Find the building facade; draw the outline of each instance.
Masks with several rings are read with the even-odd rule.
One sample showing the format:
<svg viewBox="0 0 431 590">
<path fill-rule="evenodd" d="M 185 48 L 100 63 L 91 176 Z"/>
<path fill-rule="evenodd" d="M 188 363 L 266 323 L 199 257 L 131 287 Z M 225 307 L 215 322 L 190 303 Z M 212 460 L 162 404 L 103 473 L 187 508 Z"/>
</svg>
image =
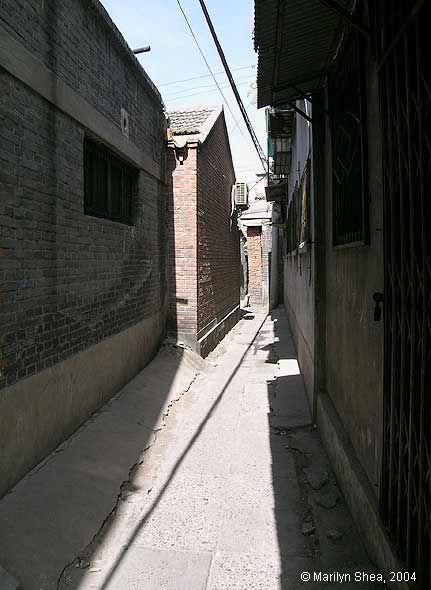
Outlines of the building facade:
<svg viewBox="0 0 431 590">
<path fill-rule="evenodd" d="M 183 341 L 205 357 L 238 320 L 241 275 L 240 262 L 239 234 L 232 196 L 232 187 L 236 181 L 223 110 L 219 108 L 202 107 L 169 113 L 171 139 L 168 151 L 168 174 L 171 179 L 169 227 L 170 243 L 169 269 L 170 287 L 169 330 L 176 339 Z"/>
<path fill-rule="evenodd" d="M 249 304 L 254 307 L 263 307 L 269 310 L 270 304 L 271 279 L 273 232 L 272 226 L 273 212 L 272 206 L 264 200 L 256 200 L 251 202 L 249 208 L 242 213 L 239 222 L 240 227 L 247 241 L 248 285 Z"/>
<path fill-rule="evenodd" d="M 1 284 L 0 467 L 0 495 L 10 487 L 125 384 L 153 357 L 164 334 L 167 302 L 165 215 L 165 148 L 166 124 L 161 97 L 98 0 L 77 0 L 72 3 L 28 1 L 19 3 L 7 0 L 0 6 L 0 95 Z"/>
<path fill-rule="evenodd" d="M 429 442 L 431 437 L 429 373 L 430 337 L 429 306 L 431 249 L 426 227 L 431 209 L 425 196 L 430 177 L 429 152 L 431 72 L 427 55 L 425 23 L 430 21 L 430 7 L 424 3 L 356 2 L 352 11 L 328 2 L 305 3 L 298 12 L 293 1 L 285 2 L 276 24 L 266 2 L 256 0 L 256 47 L 259 52 L 258 105 L 271 105 L 279 118 L 289 111 L 294 125 L 280 129 L 276 124 L 270 132 L 274 141 L 282 137 L 289 145 L 291 161 L 283 183 L 277 177 L 267 196 L 284 208 L 285 228 L 279 232 L 285 244 L 284 298 L 310 402 L 342 488 L 369 551 L 383 571 L 412 571 L 417 579 L 392 579 L 394 588 L 429 588 L 431 581 L 431 569 L 422 561 L 431 549 L 430 493 L 431 470 Z M 289 51 L 275 39 L 289 38 Z M 276 69 L 267 56 L 276 55 Z"/>
</svg>

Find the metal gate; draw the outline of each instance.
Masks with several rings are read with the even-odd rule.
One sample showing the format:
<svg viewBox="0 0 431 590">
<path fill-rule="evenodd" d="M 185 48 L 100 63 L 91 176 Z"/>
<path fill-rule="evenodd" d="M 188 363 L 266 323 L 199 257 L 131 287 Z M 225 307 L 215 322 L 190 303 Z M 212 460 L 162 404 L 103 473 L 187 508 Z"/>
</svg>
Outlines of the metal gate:
<svg viewBox="0 0 431 590">
<path fill-rule="evenodd" d="M 431 7 L 429 1 L 405 0 L 377 0 L 374 4 L 375 47 L 379 70 L 380 93 L 383 140 L 383 180 L 385 204 L 385 360 L 384 428 L 381 500 L 381 516 L 408 572 L 416 572 L 417 581 L 411 587 L 429 590 L 431 586 L 431 270 L 431 227 L 430 204 L 431 178 Z"/>
</svg>

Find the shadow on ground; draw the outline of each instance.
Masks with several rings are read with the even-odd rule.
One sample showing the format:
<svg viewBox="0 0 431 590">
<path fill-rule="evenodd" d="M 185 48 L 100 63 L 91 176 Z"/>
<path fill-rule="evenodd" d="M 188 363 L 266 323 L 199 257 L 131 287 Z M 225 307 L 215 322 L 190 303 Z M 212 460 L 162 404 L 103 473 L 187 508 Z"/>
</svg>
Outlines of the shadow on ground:
<svg viewBox="0 0 431 590">
<path fill-rule="evenodd" d="M 245 357 L 254 344 L 255 338 L 244 347 L 237 361 L 221 383 L 219 393 L 210 406 L 173 464 L 163 476 L 163 483 L 155 495 L 151 495 L 150 502 L 139 501 L 139 497 L 143 500 L 152 490 L 152 474 L 141 469 L 131 476 L 128 489 L 122 489 L 119 496 L 120 504 L 137 492 L 133 501 L 140 505 L 139 516 L 132 524 L 129 519 L 128 526 L 123 527 L 115 521 L 118 514 L 108 518 L 98 534 L 80 555 L 79 559 L 67 565 L 59 579 L 58 590 L 85 588 L 89 587 L 104 590 L 117 588 L 116 580 L 119 570 L 129 568 L 128 558 L 130 549 L 138 544 L 142 532 L 163 499 L 170 485 L 180 470 L 186 458 L 192 450 L 219 405 L 241 366 Z M 176 582 L 179 588 L 205 587 L 210 565 L 210 556 L 206 565 L 193 560 L 193 554 L 188 558 L 179 560 L 175 565 L 178 569 Z M 160 587 L 173 588 L 172 585 L 165 586 L 160 582 L 165 573 L 166 568 L 172 568 L 171 555 L 165 550 L 166 564 L 160 556 L 160 551 L 145 546 L 140 552 L 140 556 L 145 555 L 150 559 L 153 571 L 146 572 L 148 587 Z M 111 545 L 116 527 L 124 530 L 125 534 L 119 534 L 115 555 L 109 558 L 109 567 L 105 570 L 98 570 L 97 563 L 100 556 L 105 550 L 104 543 L 109 535 Z M 133 579 L 130 583 L 132 587 L 140 573 L 143 564 L 133 563 Z M 87 573 L 94 573 L 93 580 L 89 581 Z M 155 465 L 157 471 L 158 464 L 150 459 L 147 463 Z M 159 462 L 163 470 L 163 457 Z M 173 509 L 180 510 L 180 506 Z M 171 577 L 169 583 L 173 584 Z M 172 571 L 168 576 L 172 576 Z"/>
<path fill-rule="evenodd" d="M 67 564 L 76 563 L 78 568 L 82 565 L 79 558 L 84 548 L 90 544 L 109 516 L 112 523 L 120 496 L 132 485 L 134 468 L 142 462 L 145 451 L 153 442 L 173 401 L 187 390 L 203 363 L 201 359 L 174 345 L 165 345 L 157 357 L 118 394 L 11 490 L 0 502 L 0 564 L 19 580 L 25 590 L 56 590 L 63 570 Z"/>
<path fill-rule="evenodd" d="M 275 512 L 281 565 L 280 590 L 291 590 L 305 586 L 310 589 L 343 587 L 343 589 L 375 589 L 384 587 L 376 582 L 355 582 L 355 572 L 363 572 L 365 576 L 378 573 L 368 559 L 342 495 L 322 444 L 318 430 L 313 426 L 305 390 L 287 320 L 283 311 L 279 308 L 272 313 L 275 329 L 275 343 L 268 347 L 269 363 L 275 357 L 279 369 L 275 379 L 267 382 L 270 411 L 269 417 L 272 461 L 272 471 Z M 305 543 L 292 547 L 292 538 L 282 516 L 288 499 L 290 506 L 296 501 L 296 511 L 300 521 L 300 530 Z M 286 482 L 284 476 L 290 469 L 290 490 L 292 490 L 292 481 L 297 481 L 296 498 L 286 497 Z M 301 582 L 302 571 L 310 573 L 311 581 L 303 586 Z M 343 580 L 324 577 L 338 573 L 347 575 Z M 313 582 L 314 574 L 323 576 Z"/>
</svg>

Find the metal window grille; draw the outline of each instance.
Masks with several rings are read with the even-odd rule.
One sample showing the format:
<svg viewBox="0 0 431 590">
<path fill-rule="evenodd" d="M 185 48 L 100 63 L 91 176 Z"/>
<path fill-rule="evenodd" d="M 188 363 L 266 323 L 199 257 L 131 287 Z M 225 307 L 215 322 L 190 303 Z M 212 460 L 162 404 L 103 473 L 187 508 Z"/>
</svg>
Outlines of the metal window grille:
<svg viewBox="0 0 431 590">
<path fill-rule="evenodd" d="M 133 195 L 139 173 L 115 156 L 109 150 L 86 138 L 84 145 L 84 209 L 86 214 L 128 224 L 132 223 L 132 207 Z"/>
<path fill-rule="evenodd" d="M 293 193 L 288 207 L 287 228 L 287 238 L 286 242 L 287 246 L 287 253 L 294 253 L 297 249 L 299 244 L 300 226 L 300 202 L 299 189 L 297 186 Z"/>
<path fill-rule="evenodd" d="M 378 62 L 383 154 L 385 296 L 384 410 L 382 475 L 380 503 L 382 519 L 407 571 L 416 573 L 416 582 L 412 587 L 422 590 L 431 589 L 431 284 L 431 238 L 429 228 L 431 213 L 429 190 L 431 183 L 431 65 L 429 47 L 429 24 L 431 20 L 431 5 L 425 1 L 418 10 L 417 0 L 378 0 L 375 4 L 375 46 Z"/>
<path fill-rule="evenodd" d="M 299 248 L 305 248 L 310 241 L 310 160 L 308 159 L 305 166 L 299 191 Z"/>
<path fill-rule="evenodd" d="M 332 143 L 333 213 L 333 246 L 340 246 L 355 243 L 366 243 L 368 239 L 368 225 L 366 153 L 366 120 L 364 72 L 360 33 L 353 29 L 346 42 L 341 56 L 329 83 L 330 114 Z"/>
</svg>

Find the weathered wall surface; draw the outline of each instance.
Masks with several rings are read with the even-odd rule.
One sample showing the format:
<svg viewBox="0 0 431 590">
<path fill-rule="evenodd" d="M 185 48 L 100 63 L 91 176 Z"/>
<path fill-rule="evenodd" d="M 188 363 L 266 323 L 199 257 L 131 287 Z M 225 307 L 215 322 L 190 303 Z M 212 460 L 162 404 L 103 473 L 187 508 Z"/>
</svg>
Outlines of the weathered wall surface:
<svg viewBox="0 0 431 590">
<path fill-rule="evenodd" d="M 368 175 L 370 202 L 370 246 L 336 249 L 332 248 L 332 216 L 328 214 L 326 224 L 326 388 L 344 425 L 360 461 L 377 493 L 380 478 L 383 380 L 383 321 L 375 322 L 373 316 L 374 311 L 373 292 L 383 292 L 383 216 L 377 76 L 374 65 L 371 61 L 367 71 L 368 125 Z M 325 166 L 326 190 L 325 202 L 327 210 L 331 212 L 332 170 L 330 149 L 327 149 Z M 327 127 L 328 143 L 331 131 Z"/>
<path fill-rule="evenodd" d="M 239 306 L 241 272 L 240 267 L 239 230 L 237 224 L 236 216 L 231 217 L 232 209 L 232 187 L 235 181 L 224 115 L 222 114 L 217 120 L 205 142 L 199 149 L 198 158 L 197 213 L 198 252 L 197 260 L 198 296 L 198 339 L 200 340 L 230 313 Z"/>
<path fill-rule="evenodd" d="M 314 402 L 316 362 L 325 357 L 324 383 L 318 384 L 325 388 L 337 411 L 360 461 L 377 493 L 380 477 L 383 377 L 383 322 L 375 323 L 373 316 L 374 311 L 373 292 L 383 291 L 383 238 L 381 170 L 377 76 L 370 62 L 367 73 L 368 99 L 368 164 L 370 207 L 370 246 L 334 248 L 332 244 L 332 174 L 330 126 L 326 120 L 325 144 L 321 152 L 323 156 L 323 177 L 320 181 L 321 190 L 314 198 L 323 199 L 326 212 L 324 236 L 314 234 L 314 205 L 313 188 L 311 201 L 312 249 L 304 254 L 289 256 L 285 259 L 285 303 L 310 402 Z M 308 124 L 297 116 L 295 148 L 292 159 L 292 171 L 303 169 L 309 146 Z M 324 316 L 323 336 L 319 350 L 315 350 L 315 322 L 322 319 L 315 316 L 315 273 L 324 273 L 324 289 L 317 308 L 317 316 Z M 321 248 L 323 239 L 325 269 L 315 266 L 315 242 Z"/>
<path fill-rule="evenodd" d="M 315 319 L 314 310 L 314 275 L 313 262 L 314 258 L 313 221 L 313 184 L 311 180 L 310 185 L 310 202 L 311 206 L 310 217 L 311 243 L 305 251 L 290 254 L 284 257 L 284 302 L 296 348 L 299 362 L 304 378 L 306 389 L 310 404 L 313 404 L 314 388 L 314 323 Z M 288 186 L 289 203 L 296 185 L 300 183 L 311 148 L 311 142 L 310 123 L 298 114 L 295 118 L 295 140 L 292 147 L 292 160 Z M 306 106 L 302 100 L 299 108 L 306 109 Z"/>
<path fill-rule="evenodd" d="M 121 108 L 125 108 L 130 114 L 130 141 L 154 156 L 156 161 L 161 158 L 164 146 L 160 141 L 160 133 L 165 124 L 157 91 L 128 47 L 123 38 L 98 0 L 69 0 L 63 3 L 56 0 L 4 0 L 1 5 L 1 27 L 20 43 L 24 43 L 33 56 L 79 95 L 83 97 L 115 125 L 119 126 Z"/>
<path fill-rule="evenodd" d="M 172 174 L 172 184 L 169 197 L 170 203 L 168 214 L 170 253 L 169 258 L 169 298 L 170 302 L 168 324 L 169 331 L 176 337 L 185 341 L 194 348 L 196 344 L 197 324 L 197 144 L 186 148 L 185 158 L 182 165 L 176 160 L 174 150 L 168 149 L 168 175 Z"/>
<path fill-rule="evenodd" d="M 3 492 L 79 425 L 143 366 L 155 351 L 164 331 L 164 309 L 166 293 L 165 248 L 165 208 L 162 178 L 141 169 L 134 196 L 132 226 L 84 215 L 83 142 L 89 130 L 83 120 L 91 122 L 94 112 L 108 131 L 118 155 L 124 150 L 137 156 L 133 161 L 138 170 L 142 155 L 154 164 L 154 170 L 163 169 L 164 116 L 160 99 L 99 3 L 85 0 L 65 3 L 32 1 L 2 2 L 1 9 L 0 41 L 2 48 L 0 75 L 0 157 L 1 295 L 0 322 L 2 327 L 0 393 L 0 424 L 2 455 L 8 462 L 0 465 L 0 479 Z M 48 76 L 52 83 L 47 100 L 35 89 L 39 76 Z M 93 350 L 95 372 L 87 385 L 79 376 L 88 374 L 85 351 Z M 125 108 L 130 114 L 130 140 L 121 133 L 120 109 Z M 73 118 L 57 106 L 63 104 L 78 105 Z M 107 354 L 102 344 L 112 337 L 108 365 L 99 355 Z M 73 371 L 60 369 L 73 358 Z M 25 72 L 25 55 L 31 62 L 31 71 Z M 127 349 L 135 360 L 127 368 Z M 53 375 L 41 381 L 41 373 Z"/>
</svg>

